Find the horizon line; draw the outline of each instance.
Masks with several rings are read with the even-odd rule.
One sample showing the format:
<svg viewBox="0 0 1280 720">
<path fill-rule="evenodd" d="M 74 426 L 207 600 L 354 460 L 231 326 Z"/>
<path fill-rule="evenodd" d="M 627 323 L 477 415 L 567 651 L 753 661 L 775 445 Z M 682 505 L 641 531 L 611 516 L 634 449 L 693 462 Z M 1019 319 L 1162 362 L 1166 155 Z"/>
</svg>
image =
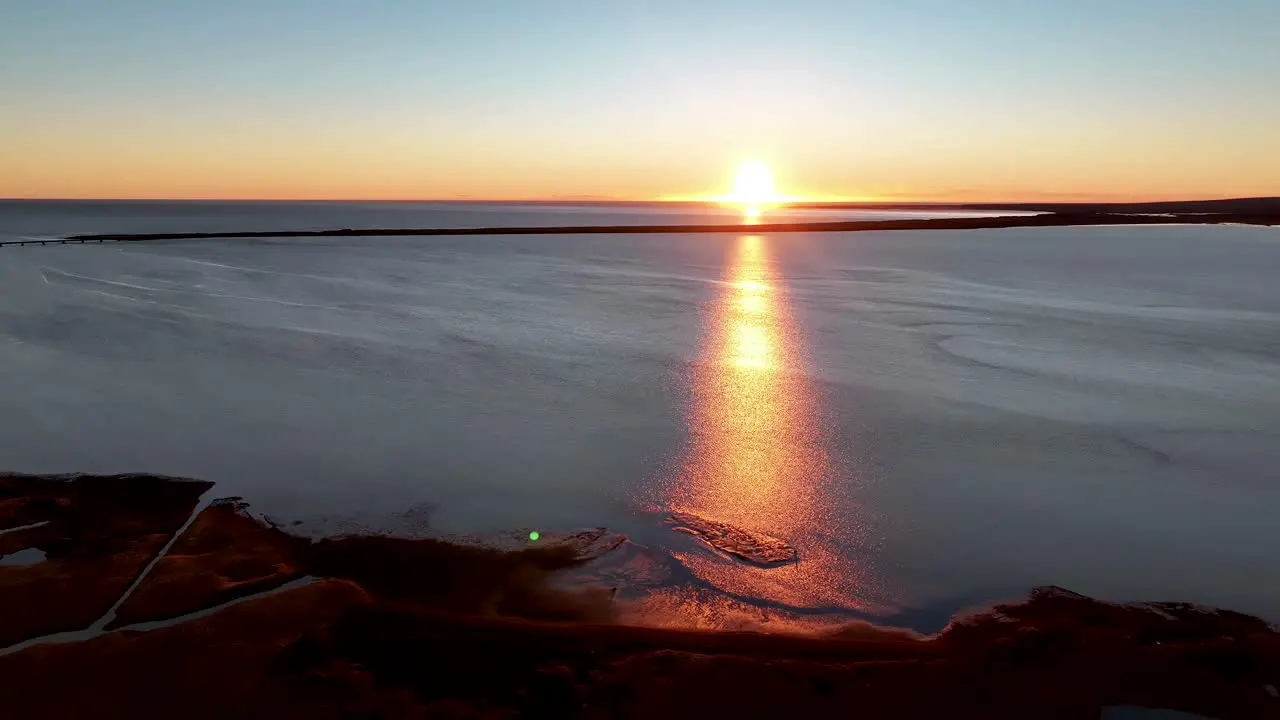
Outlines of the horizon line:
<svg viewBox="0 0 1280 720">
<path fill-rule="evenodd" d="M 740 205 L 723 197 L 672 197 L 637 199 L 585 195 L 580 197 L 570 196 L 528 197 L 426 197 L 422 198 L 386 197 L 227 197 L 207 196 L 194 197 L 134 196 L 123 197 L 83 196 L 1 196 L 0 202 L 228 202 L 261 203 L 281 202 L 314 203 L 372 202 L 377 203 L 465 203 L 486 204 L 499 203 L 566 204 L 731 205 Z M 1195 196 L 1146 196 L 1142 199 L 1099 196 L 1043 197 L 1032 199 L 999 198 L 942 200 L 938 199 L 877 198 L 793 197 L 771 204 L 776 207 L 830 205 L 932 205 L 943 206 L 974 205 L 1023 205 L 1130 204 L 1238 200 L 1280 199 L 1280 192 L 1274 195 L 1233 196 L 1229 195 Z"/>
</svg>

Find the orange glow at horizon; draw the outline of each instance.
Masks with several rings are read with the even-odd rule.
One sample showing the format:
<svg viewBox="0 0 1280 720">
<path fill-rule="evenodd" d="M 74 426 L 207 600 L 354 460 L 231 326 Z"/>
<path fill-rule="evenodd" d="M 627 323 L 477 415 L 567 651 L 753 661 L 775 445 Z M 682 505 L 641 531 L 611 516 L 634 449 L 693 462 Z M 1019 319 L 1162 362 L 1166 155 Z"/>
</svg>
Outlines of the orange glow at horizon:
<svg viewBox="0 0 1280 720">
<path fill-rule="evenodd" d="M 0 198 L 444 201 L 660 201 L 712 203 L 743 210 L 733 195 L 736 165 L 722 171 L 734 148 L 664 155 L 656 150 L 632 158 L 621 151 L 611 160 L 601 160 L 594 145 L 580 147 L 572 137 L 550 144 L 486 136 L 437 145 L 422 145 L 420 128 L 381 128 L 355 142 L 322 126 L 285 127 L 269 118 L 234 130 L 163 115 L 108 117 L 93 125 L 73 121 L 80 115 L 66 111 L 0 124 L 0 155 L 6 163 L 0 177 Z M 927 159 L 877 156 L 874 148 L 849 148 L 819 161 L 807 155 L 804 147 L 770 149 L 771 156 L 792 158 L 773 170 L 775 203 L 820 202 L 1101 202 L 1202 199 L 1275 195 L 1280 164 L 1263 152 L 1254 157 L 1255 170 L 1243 169 L 1227 154 L 1187 157 L 1181 144 L 1176 151 L 1135 157 L 1124 148 L 1109 148 L 1104 160 L 1078 161 L 1086 152 L 1045 159 L 1033 172 L 990 165 L 1009 152 L 983 157 L 932 155 Z"/>
</svg>

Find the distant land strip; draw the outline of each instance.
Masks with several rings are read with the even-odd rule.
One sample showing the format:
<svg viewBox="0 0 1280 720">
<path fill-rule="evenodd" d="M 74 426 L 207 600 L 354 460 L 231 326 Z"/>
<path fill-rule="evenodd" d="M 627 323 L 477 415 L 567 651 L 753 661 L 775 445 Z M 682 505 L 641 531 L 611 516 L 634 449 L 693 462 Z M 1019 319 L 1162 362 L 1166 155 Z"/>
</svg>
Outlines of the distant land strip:
<svg viewBox="0 0 1280 720">
<path fill-rule="evenodd" d="M 385 236 L 439 236 L 582 234 L 749 233 L 846 232 L 912 230 L 953 230 L 1106 225 L 1229 224 L 1280 225 L 1280 212 L 1248 212 L 1139 214 L 1060 212 L 1031 215 L 889 220 L 861 220 L 788 223 L 568 226 L 440 228 L 385 228 L 267 231 L 78 234 L 60 238 L 30 239 L 0 242 L 0 246 L 195 239 L 272 238 Z"/>
<path fill-rule="evenodd" d="M 789 207 L 819 209 L 912 210 L 944 211 L 951 210 L 980 211 L 1023 211 L 1071 214 L 1101 214 L 1156 213 L 1190 214 L 1195 213 L 1274 215 L 1280 214 L 1280 197 L 1252 197 L 1246 198 L 1128 202 L 1023 202 L 1005 203 L 871 202 L 848 203 L 836 202 L 812 202 L 789 204 Z"/>
</svg>

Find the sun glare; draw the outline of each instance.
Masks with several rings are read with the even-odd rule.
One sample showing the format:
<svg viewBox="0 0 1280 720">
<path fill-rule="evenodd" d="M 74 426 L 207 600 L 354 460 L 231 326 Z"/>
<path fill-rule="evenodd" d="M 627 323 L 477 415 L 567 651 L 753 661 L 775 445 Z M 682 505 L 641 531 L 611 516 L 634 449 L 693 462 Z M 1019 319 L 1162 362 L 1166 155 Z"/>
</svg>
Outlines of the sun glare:
<svg viewBox="0 0 1280 720">
<path fill-rule="evenodd" d="M 723 199 L 737 206 L 742 210 L 745 222 L 749 224 L 759 223 L 763 212 L 766 208 L 782 203 L 785 199 L 777 192 L 771 170 L 765 163 L 757 160 L 749 160 L 741 164 L 734 178 L 732 193 Z"/>
<path fill-rule="evenodd" d="M 758 159 L 750 159 L 742 161 L 731 176 L 731 182 L 715 193 L 669 195 L 660 197 L 662 201 L 713 203 L 725 208 L 731 208 L 741 213 L 744 224 L 752 225 L 764 222 L 764 217 L 780 207 L 798 203 L 864 201 L 876 200 L 874 196 L 846 196 L 789 192 L 778 185 L 771 168 L 766 162 Z"/>
<path fill-rule="evenodd" d="M 772 173 L 765 163 L 758 161 L 747 161 L 740 166 L 735 177 L 732 198 L 737 202 L 745 206 L 758 206 L 775 202 L 779 200 L 774 184 Z"/>
</svg>

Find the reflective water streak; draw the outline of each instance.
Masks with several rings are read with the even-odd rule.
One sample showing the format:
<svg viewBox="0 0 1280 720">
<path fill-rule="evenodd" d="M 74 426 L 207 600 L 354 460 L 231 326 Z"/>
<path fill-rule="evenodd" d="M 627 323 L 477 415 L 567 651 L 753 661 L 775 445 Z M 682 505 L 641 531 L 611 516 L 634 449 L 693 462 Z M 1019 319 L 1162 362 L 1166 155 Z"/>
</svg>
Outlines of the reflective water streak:
<svg viewBox="0 0 1280 720">
<path fill-rule="evenodd" d="M 700 578 L 726 592 L 757 597 L 791 606 L 860 606 L 865 572 L 830 541 L 832 537 L 850 538 L 854 517 L 833 518 L 832 510 L 848 503 L 831 497 L 831 466 L 824 441 L 817 398 L 803 373 L 803 341 L 788 304 L 782 279 L 775 270 L 765 237 L 745 235 L 737 240 L 726 268 L 725 289 L 710 307 L 700 360 L 693 371 L 689 453 L 667 499 L 669 509 L 786 540 L 798 551 L 798 562 L 774 567 L 754 567 L 717 554 L 679 553 L 676 557 Z"/>
</svg>

